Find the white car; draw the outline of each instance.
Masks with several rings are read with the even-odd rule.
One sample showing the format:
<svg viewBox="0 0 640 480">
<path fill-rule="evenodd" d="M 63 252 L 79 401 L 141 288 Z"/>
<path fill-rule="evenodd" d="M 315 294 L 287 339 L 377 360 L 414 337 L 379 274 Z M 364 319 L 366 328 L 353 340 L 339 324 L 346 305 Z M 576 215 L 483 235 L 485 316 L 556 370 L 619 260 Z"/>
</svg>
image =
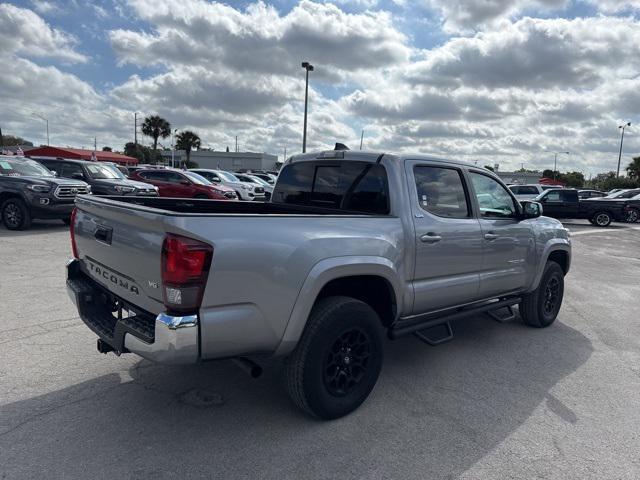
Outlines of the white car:
<svg viewBox="0 0 640 480">
<path fill-rule="evenodd" d="M 557 186 L 546 185 L 536 184 L 528 184 L 526 185 L 509 185 L 508 189 L 509 188 L 514 194 L 518 200 L 532 200 L 545 191 L 552 188 L 560 188 Z"/>
<path fill-rule="evenodd" d="M 233 173 L 241 182 L 255 185 L 263 188 L 265 193 L 265 199 L 268 201 L 271 197 L 275 186 L 271 185 L 265 180 L 252 174 L 240 173 Z"/>
<path fill-rule="evenodd" d="M 265 201 L 265 191 L 263 186 L 257 183 L 251 183 L 243 182 L 232 173 L 220 170 L 208 169 L 202 169 L 198 168 L 189 170 L 200 175 L 215 184 L 220 184 L 234 189 L 236 192 L 240 200 L 254 201 L 252 200 Z"/>
</svg>

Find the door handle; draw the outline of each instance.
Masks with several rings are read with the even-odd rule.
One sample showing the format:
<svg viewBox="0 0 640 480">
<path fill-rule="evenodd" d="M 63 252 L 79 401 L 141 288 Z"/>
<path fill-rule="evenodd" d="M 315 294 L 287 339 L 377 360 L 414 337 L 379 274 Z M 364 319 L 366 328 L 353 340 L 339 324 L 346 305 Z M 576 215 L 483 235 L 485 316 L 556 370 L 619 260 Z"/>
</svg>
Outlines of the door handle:
<svg viewBox="0 0 640 480">
<path fill-rule="evenodd" d="M 485 239 L 489 241 L 495 240 L 495 239 L 499 238 L 499 235 L 495 234 L 490 232 L 491 233 L 486 233 L 484 236 Z"/>
<path fill-rule="evenodd" d="M 439 242 L 442 238 L 442 237 L 432 232 L 428 232 L 428 233 L 421 236 L 420 240 L 425 243 L 435 243 Z"/>
</svg>

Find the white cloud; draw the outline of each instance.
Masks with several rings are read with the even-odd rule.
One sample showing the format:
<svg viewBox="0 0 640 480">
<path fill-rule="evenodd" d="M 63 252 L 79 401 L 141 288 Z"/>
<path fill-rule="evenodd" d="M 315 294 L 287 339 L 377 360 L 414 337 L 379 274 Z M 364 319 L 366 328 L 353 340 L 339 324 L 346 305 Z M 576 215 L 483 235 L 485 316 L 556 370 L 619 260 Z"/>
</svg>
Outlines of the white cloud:
<svg viewBox="0 0 640 480">
<path fill-rule="evenodd" d="M 608 14 L 623 12 L 629 10 L 640 10 L 640 0 L 587 0 L 587 2 L 592 4 L 596 7 L 602 12 Z"/>
<path fill-rule="evenodd" d="M 196 64 L 241 71 L 280 74 L 297 74 L 302 60 L 307 60 L 320 66 L 315 75 L 329 77 L 336 72 L 383 68 L 407 61 L 410 54 L 406 36 L 393 27 L 391 15 L 381 12 L 368 12 L 348 15 L 335 5 L 315 3 L 303 0 L 286 15 L 280 15 L 276 9 L 263 3 L 250 4 L 244 12 L 225 5 L 197 0 L 184 0 L 177 4 L 168 0 L 132 0 L 132 6 L 141 18 L 151 23 L 156 28 L 153 33 L 122 30 L 111 31 L 111 43 L 121 62 L 139 65 L 163 64 L 168 66 Z"/>
<path fill-rule="evenodd" d="M 76 40 L 73 36 L 59 30 L 50 27 L 44 20 L 31 10 L 17 7 L 10 4 L 0 4 L 0 44 L 2 48 L 0 55 L 16 54 L 30 56 L 55 58 L 70 62 L 87 62 L 87 57 L 75 50 Z"/>
<path fill-rule="evenodd" d="M 453 33 L 476 31 L 483 28 L 496 26 L 502 20 L 512 18 L 530 9 L 534 9 L 551 11 L 565 8 L 570 0 L 424 0 L 427 6 L 438 12 L 442 20 L 443 28 L 446 32 Z"/>
</svg>

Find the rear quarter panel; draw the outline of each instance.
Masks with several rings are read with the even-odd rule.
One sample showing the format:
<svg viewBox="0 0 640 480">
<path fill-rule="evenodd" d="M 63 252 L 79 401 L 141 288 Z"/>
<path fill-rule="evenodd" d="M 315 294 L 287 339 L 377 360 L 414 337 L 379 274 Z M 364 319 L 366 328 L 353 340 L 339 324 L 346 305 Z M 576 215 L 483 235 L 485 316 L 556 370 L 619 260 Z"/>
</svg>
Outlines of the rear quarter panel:
<svg viewBox="0 0 640 480">
<path fill-rule="evenodd" d="M 212 243 L 214 250 L 213 261 L 200 312 L 201 326 L 201 354 L 204 359 L 246 353 L 272 353 L 280 343 L 303 285 L 312 270 L 319 262 L 331 258 L 344 259 L 345 265 L 350 257 L 372 257 L 384 260 L 400 278 L 405 278 L 403 259 L 404 251 L 404 239 L 399 219 L 394 217 L 294 216 L 273 216 L 196 217 L 172 217 L 170 230 Z"/>
</svg>

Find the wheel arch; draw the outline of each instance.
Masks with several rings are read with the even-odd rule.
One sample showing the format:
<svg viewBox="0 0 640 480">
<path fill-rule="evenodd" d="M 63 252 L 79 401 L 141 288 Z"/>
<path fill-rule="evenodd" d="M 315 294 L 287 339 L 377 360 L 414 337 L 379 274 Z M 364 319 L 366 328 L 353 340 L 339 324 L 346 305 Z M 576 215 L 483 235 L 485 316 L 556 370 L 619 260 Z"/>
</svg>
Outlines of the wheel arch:
<svg viewBox="0 0 640 480">
<path fill-rule="evenodd" d="M 562 239 L 555 239 L 554 241 L 547 243 L 541 256 L 541 260 L 538 266 L 532 287 L 527 291 L 531 292 L 537 288 L 543 275 L 544 269 L 548 261 L 550 260 L 554 261 L 560 265 L 565 275 L 567 275 L 570 269 L 571 263 L 571 246 L 568 240 Z"/>
<path fill-rule="evenodd" d="M 349 296 L 363 301 L 371 306 L 381 318 L 383 326 L 388 326 L 394 321 L 402 310 L 403 295 L 399 276 L 391 261 L 382 257 L 336 257 L 322 260 L 311 269 L 298 295 L 281 341 L 276 351 L 276 355 L 283 355 L 292 351 L 303 332 L 312 309 L 318 300 L 334 295 Z"/>
</svg>

